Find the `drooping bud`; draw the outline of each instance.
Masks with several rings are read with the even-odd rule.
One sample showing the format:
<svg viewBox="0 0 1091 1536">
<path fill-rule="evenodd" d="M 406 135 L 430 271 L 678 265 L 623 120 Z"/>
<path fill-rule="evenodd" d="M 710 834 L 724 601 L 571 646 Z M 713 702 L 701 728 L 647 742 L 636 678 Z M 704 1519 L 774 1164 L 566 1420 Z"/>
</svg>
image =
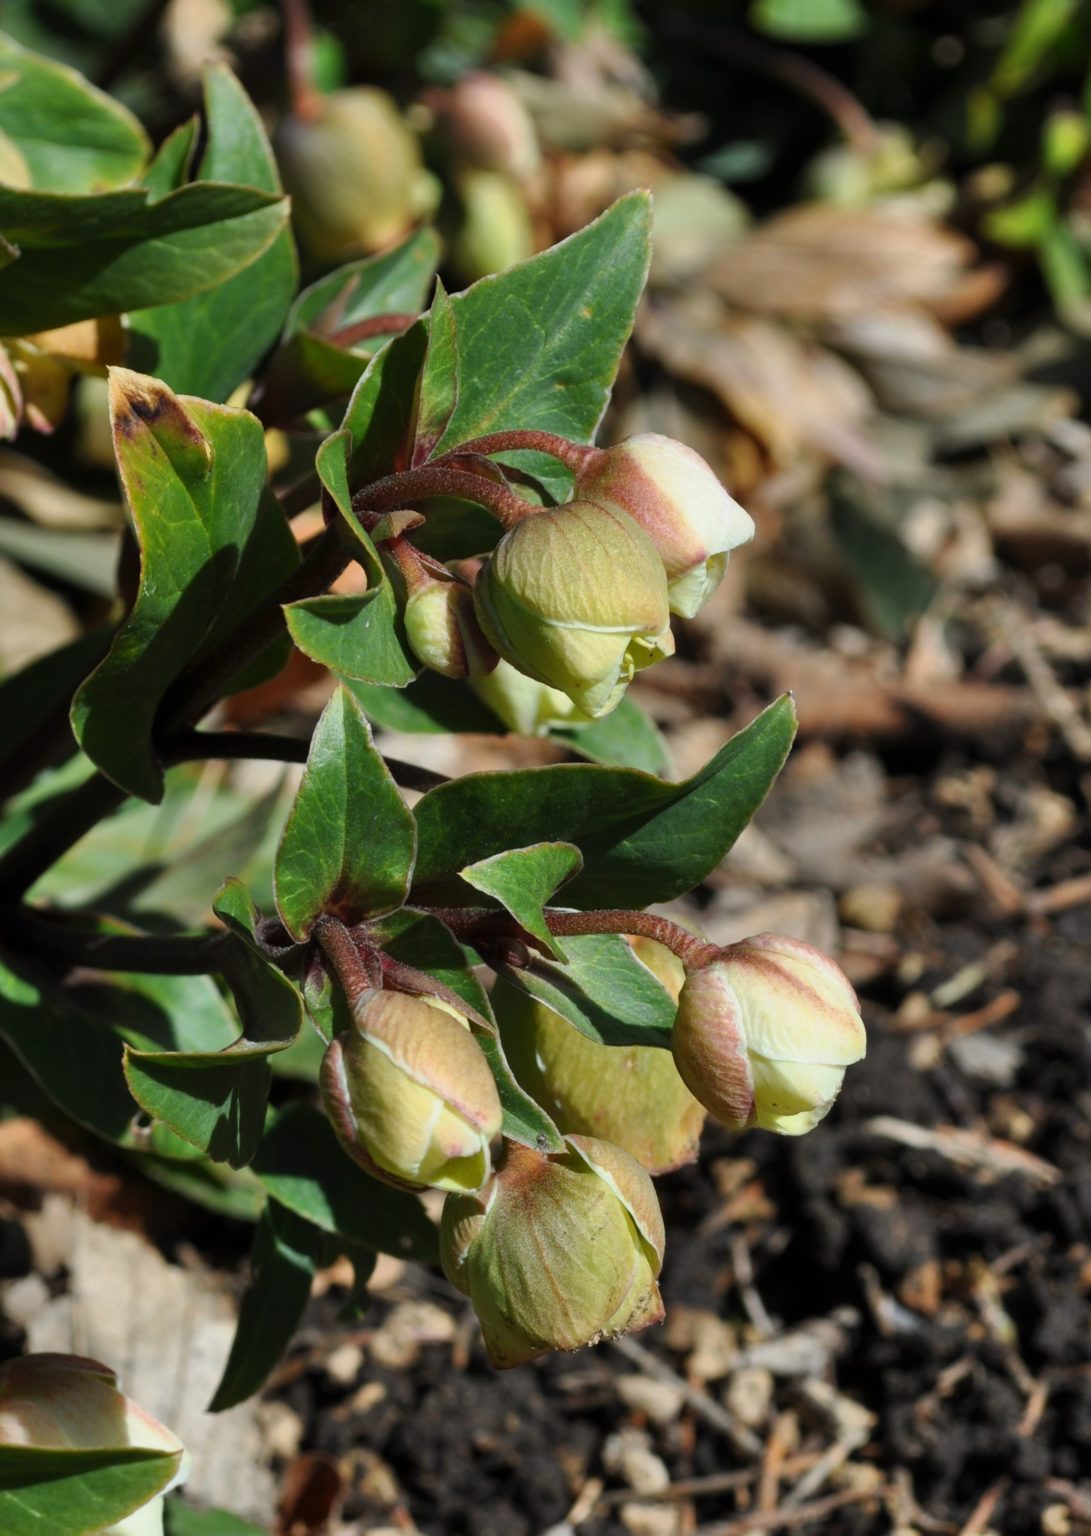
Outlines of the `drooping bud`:
<svg viewBox="0 0 1091 1536">
<path fill-rule="evenodd" d="M 436 99 L 437 114 L 442 122 L 446 144 L 455 156 L 482 169 L 521 178 L 531 174 L 538 168 L 541 159 L 536 133 L 527 109 L 505 80 L 483 71 L 473 71 Z"/>
<path fill-rule="evenodd" d="M 650 540 L 625 513 L 581 499 L 528 515 L 504 535 L 475 583 L 475 605 L 484 632 L 499 654 L 527 675 L 564 692 L 587 716 L 598 717 L 615 708 L 634 672 L 673 652 L 664 570 Z"/>
<path fill-rule="evenodd" d="M 855 993 L 841 969 L 822 952 L 799 940 L 765 933 L 725 948 L 714 962 L 690 975 L 682 989 L 673 1035 L 674 1059 L 685 1082 L 715 1118 L 737 1131 L 754 1126 L 793 1136 L 809 1131 L 828 1113 L 841 1087 L 846 1067 L 865 1056 L 866 1036 Z"/>
<path fill-rule="evenodd" d="M 129 1451 L 135 1448 L 158 1452 L 164 1457 L 160 1492 L 135 1510 L 103 1510 L 99 1517 L 115 1521 L 106 1527 L 94 1526 L 104 1536 L 161 1536 L 163 1525 L 163 1492 L 184 1480 L 187 1468 L 184 1449 L 177 1437 L 118 1389 L 116 1374 L 108 1367 L 85 1357 L 46 1353 L 8 1361 L 0 1367 L 0 1445 L 44 1451 L 99 1451 L 106 1462 L 110 1451 Z M 113 1501 L 105 1494 L 107 1507 Z"/>
<path fill-rule="evenodd" d="M 321 1085 L 328 1116 L 346 1151 L 373 1175 L 393 1184 L 461 1191 L 480 1190 L 491 1173 L 490 1143 L 501 1131 L 501 1107 L 493 1075 L 465 1017 L 437 998 L 368 990 L 354 1004 L 352 1029 L 337 1037 L 328 1048 L 321 1069 Z"/>
<path fill-rule="evenodd" d="M 295 226 L 305 250 L 315 262 L 332 263 L 361 252 L 381 249 L 405 234 L 414 222 L 434 208 L 438 188 L 422 163 L 418 142 L 390 96 L 374 87 L 351 87 L 316 99 L 316 116 L 290 116 L 282 122 L 275 143 L 285 189 L 292 197 Z"/>
<path fill-rule="evenodd" d="M 399 569 L 405 583 L 406 597 L 403 617 L 409 646 L 422 664 L 448 678 L 462 678 L 471 673 L 484 676 L 496 666 L 497 658 L 481 630 L 476 616 L 471 588 L 445 570 L 437 571 L 410 551 L 404 540 L 395 540 L 390 548 L 400 547 Z"/>
<path fill-rule="evenodd" d="M 521 1085 L 550 1114 L 562 1132 L 594 1136 L 619 1146 L 655 1175 L 694 1161 L 706 1112 L 681 1079 L 670 1051 L 649 1045 L 608 1046 L 589 1039 L 553 1009 L 513 987 L 499 983 L 491 994 L 507 1059 Z M 682 963 L 661 945 L 640 939 L 638 952 L 676 1000 L 684 980 Z"/>
<path fill-rule="evenodd" d="M 547 734 L 551 727 L 587 724 L 591 718 L 578 708 L 567 695 L 529 677 L 501 659 L 489 673 L 479 673 L 471 666 L 469 680 L 474 691 L 511 731 L 526 736 L 535 737 Z"/>
<path fill-rule="evenodd" d="M 637 1162 L 620 1149 L 589 1137 L 567 1137 L 564 1153 L 546 1154 L 516 1143 L 507 1143 L 502 1161 L 488 1186 L 478 1196 L 450 1196 L 445 1203 L 441 1226 L 441 1257 L 446 1276 L 473 1302 L 491 1363 L 500 1368 L 518 1365 L 551 1350 L 571 1350 L 637 1330 L 662 1319 L 663 1309 L 657 1283 L 664 1247 L 663 1222 L 651 1180 Z"/>
<path fill-rule="evenodd" d="M 660 556 L 667 576 L 671 611 L 683 617 L 693 617 L 717 588 L 726 569 L 729 552 L 754 537 L 754 524 L 748 513 L 727 493 L 702 457 L 688 446 L 659 434 L 639 434 L 590 458 L 577 476 L 575 494 L 629 515 L 648 535 Z"/>
<path fill-rule="evenodd" d="M 456 186 L 461 214 L 450 241 L 450 257 L 460 278 L 468 284 L 508 268 L 532 255 L 534 250 L 534 232 L 523 192 L 512 178 L 500 172 L 471 168 L 458 174 Z"/>
</svg>

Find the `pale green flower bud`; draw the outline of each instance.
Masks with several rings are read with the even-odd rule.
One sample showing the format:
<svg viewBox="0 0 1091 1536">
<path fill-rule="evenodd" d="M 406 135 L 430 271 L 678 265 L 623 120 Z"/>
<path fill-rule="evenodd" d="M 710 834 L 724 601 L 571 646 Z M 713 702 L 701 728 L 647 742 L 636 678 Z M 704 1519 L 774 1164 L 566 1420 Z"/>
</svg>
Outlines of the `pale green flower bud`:
<svg viewBox="0 0 1091 1536">
<path fill-rule="evenodd" d="M 577 475 L 575 494 L 628 514 L 648 535 L 661 558 L 667 577 L 671 612 L 691 618 L 715 592 L 726 570 L 729 552 L 753 537 L 755 529 L 751 517 L 725 490 L 702 457 L 686 445 L 658 434 L 638 434 L 617 446 L 594 455 Z"/>
<path fill-rule="evenodd" d="M 619 1148 L 591 1138 L 569 1136 L 565 1152 L 549 1155 L 513 1142 L 506 1143 L 503 1159 L 488 1186 L 477 1196 L 450 1196 L 445 1203 L 441 1226 L 441 1257 L 446 1276 L 473 1302 L 491 1363 L 500 1368 L 521 1364 L 551 1350 L 571 1350 L 637 1330 L 662 1319 L 663 1309 L 657 1283 L 664 1247 L 663 1222 L 651 1180 L 637 1162 Z"/>
<path fill-rule="evenodd" d="M 481 673 L 490 666 L 495 666 L 496 658 L 482 632 L 476 617 L 471 589 L 461 582 L 451 579 L 439 579 L 422 570 L 410 587 L 404 611 L 405 632 L 411 649 L 420 662 L 431 670 L 449 678 L 463 678 L 470 672 Z"/>
<path fill-rule="evenodd" d="M 304 249 L 316 262 L 333 263 L 361 252 L 381 249 L 404 235 L 417 220 L 434 209 L 437 193 L 435 183 L 423 166 L 418 143 L 392 98 L 374 87 L 351 87 L 316 99 L 314 117 L 290 116 L 282 122 L 275 143 L 284 186 L 292 199 L 295 226 Z"/>
<path fill-rule="evenodd" d="M 589 1039 L 553 1009 L 511 986 L 499 983 L 492 996 L 506 1057 L 519 1082 L 552 1117 L 562 1132 L 594 1136 L 622 1148 L 654 1175 L 695 1160 L 706 1111 L 681 1080 L 670 1051 L 647 1045 L 608 1046 Z M 685 978 L 681 962 L 662 946 L 643 939 L 638 952 L 676 1000 Z"/>
<path fill-rule="evenodd" d="M 495 1080 L 465 1018 L 441 1000 L 389 991 L 366 991 L 354 1005 L 354 1028 L 336 1038 L 327 1049 L 321 1072 L 321 1086 L 329 1118 L 346 1151 L 373 1175 L 393 1184 L 461 1191 L 480 1190 L 491 1173 L 490 1143 L 500 1132 L 502 1113 Z"/>
<path fill-rule="evenodd" d="M 457 190 L 461 211 L 458 224 L 450 241 L 450 258 L 460 278 L 468 284 L 508 268 L 534 253 L 534 233 L 525 198 L 518 184 L 505 174 L 492 170 L 466 169 L 457 178 Z"/>
<path fill-rule="evenodd" d="M 563 692 L 589 717 L 604 715 L 616 706 L 634 672 L 674 652 L 663 567 L 650 540 L 625 513 L 580 500 L 528 515 L 505 534 L 475 582 L 475 603 L 483 631 L 500 655 L 529 676 Z"/>
<path fill-rule="evenodd" d="M 828 1112 L 841 1087 L 845 1068 L 865 1056 L 866 1036 L 854 990 L 840 968 L 818 949 L 793 938 L 762 934 L 725 948 L 717 960 L 690 975 L 682 989 L 673 1035 L 674 1059 L 685 1082 L 716 1119 L 738 1131 L 752 1126 L 796 1136 L 813 1128 Z"/>
<path fill-rule="evenodd" d="M 580 711 L 567 695 L 527 676 L 501 659 L 492 670 L 484 674 L 470 670 L 470 684 L 474 691 L 511 731 L 530 737 L 544 736 L 552 726 L 567 726 L 589 723 L 591 717 Z"/>
<path fill-rule="evenodd" d="M 177 1457 L 175 1475 L 164 1474 L 162 1493 L 184 1481 L 189 1466 L 182 1445 L 175 1435 L 118 1390 L 116 1374 L 108 1367 L 85 1357 L 45 1353 L 8 1361 L 0 1367 L 0 1446 L 24 1447 L 47 1451 L 113 1451 L 141 1448 Z M 163 1528 L 163 1498 L 160 1494 L 101 1531 L 101 1536 L 161 1536 Z M 5 1500 L 0 1490 L 0 1506 Z"/>
</svg>

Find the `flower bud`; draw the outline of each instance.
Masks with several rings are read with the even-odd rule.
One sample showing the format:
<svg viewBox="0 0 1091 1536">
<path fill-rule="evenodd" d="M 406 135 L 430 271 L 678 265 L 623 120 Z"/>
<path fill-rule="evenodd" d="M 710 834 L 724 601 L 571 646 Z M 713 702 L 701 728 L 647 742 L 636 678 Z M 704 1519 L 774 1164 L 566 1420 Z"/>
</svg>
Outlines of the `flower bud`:
<svg viewBox="0 0 1091 1536">
<path fill-rule="evenodd" d="M 116 1374 L 106 1366 L 84 1357 L 45 1353 L 8 1361 L 0 1367 L 0 1446 L 23 1447 L 45 1451 L 99 1451 L 103 1453 L 140 1448 L 175 1457 L 173 1478 L 170 1463 L 165 1461 L 162 1492 L 184 1480 L 186 1469 L 183 1445 L 170 1431 L 118 1390 Z M 158 1495 L 102 1530 L 102 1536 L 162 1536 L 162 1497 Z"/>
<path fill-rule="evenodd" d="M 475 582 L 475 603 L 483 631 L 500 655 L 529 676 L 565 693 L 581 711 L 594 718 L 615 708 L 634 672 L 673 652 L 664 571 L 651 541 L 625 513 L 580 500 L 528 515 L 505 534 Z"/>
<path fill-rule="evenodd" d="M 466 76 L 445 93 L 438 105 L 447 145 L 456 156 L 482 169 L 521 178 L 533 173 L 541 162 L 536 132 L 527 109 L 505 80 L 483 71 L 475 71 Z"/>
<path fill-rule="evenodd" d="M 315 117 L 290 116 L 282 122 L 275 145 L 285 188 L 292 198 L 294 223 L 305 251 L 317 262 L 333 263 L 360 252 L 380 249 L 401 237 L 417 219 L 435 208 L 435 182 L 423 167 L 418 144 L 391 97 L 375 87 L 352 87 L 318 98 Z"/>
<path fill-rule="evenodd" d="M 346 1151 L 373 1175 L 394 1184 L 462 1191 L 480 1190 L 491 1172 L 490 1142 L 499 1134 L 502 1114 L 494 1078 L 464 1016 L 436 998 L 369 990 L 354 1004 L 352 1029 L 337 1037 L 328 1048 L 321 1069 L 321 1086 L 329 1118 Z"/>
<path fill-rule="evenodd" d="M 534 254 L 534 234 L 526 201 L 518 183 L 502 173 L 468 168 L 457 177 L 457 189 L 462 215 L 450 241 L 450 258 L 459 277 L 468 284 L 487 276 L 504 270 Z"/>
<path fill-rule="evenodd" d="M 441 1226 L 441 1258 L 446 1276 L 472 1301 L 492 1365 L 502 1368 L 520 1364 L 551 1350 L 572 1350 L 645 1327 L 661 1319 L 663 1308 L 656 1280 L 662 1263 L 665 1231 L 651 1180 L 637 1162 L 619 1148 L 591 1138 L 568 1137 L 564 1153 L 546 1154 L 513 1142 L 506 1143 L 503 1160 L 487 1187 L 477 1196 L 451 1195 L 445 1203 Z"/>
<path fill-rule="evenodd" d="M 682 443 L 658 434 L 637 434 L 614 448 L 600 451 L 577 476 L 575 494 L 626 514 L 639 524 L 654 544 L 666 571 L 671 611 L 686 618 L 695 615 L 717 588 L 725 572 L 730 551 L 753 537 L 755 525 L 747 512 L 729 495 L 701 456 Z"/>
<path fill-rule="evenodd" d="M 472 665 L 468 679 L 474 691 L 511 731 L 530 737 L 544 736 L 552 726 L 566 726 L 590 723 L 590 717 L 579 710 L 567 695 L 527 676 L 501 659 L 489 673 L 478 673 Z"/>
<path fill-rule="evenodd" d="M 594 1136 L 622 1148 L 654 1175 L 694 1161 L 706 1112 L 680 1078 L 670 1051 L 655 1046 L 609 1046 L 589 1039 L 553 1009 L 515 988 L 501 983 L 491 994 L 507 1059 L 519 1082 L 551 1116 L 562 1132 Z M 676 1000 L 685 976 L 680 961 L 661 945 L 640 941 L 658 955 L 641 954 Z"/>
<path fill-rule="evenodd" d="M 406 636 L 413 653 L 424 666 L 448 678 L 462 678 L 472 671 L 483 675 L 496 664 L 496 658 L 482 632 L 476 617 L 471 589 L 460 581 L 438 578 L 422 569 L 410 585 L 404 611 Z"/>
<path fill-rule="evenodd" d="M 753 1126 L 795 1136 L 811 1129 L 827 1114 L 841 1087 L 845 1068 L 865 1056 L 866 1038 L 858 1002 L 849 981 L 835 963 L 814 947 L 789 937 L 762 934 L 724 949 L 716 961 L 690 975 L 682 989 L 673 1035 L 674 1059 L 685 1082 L 716 1119 L 738 1131 Z"/>
</svg>

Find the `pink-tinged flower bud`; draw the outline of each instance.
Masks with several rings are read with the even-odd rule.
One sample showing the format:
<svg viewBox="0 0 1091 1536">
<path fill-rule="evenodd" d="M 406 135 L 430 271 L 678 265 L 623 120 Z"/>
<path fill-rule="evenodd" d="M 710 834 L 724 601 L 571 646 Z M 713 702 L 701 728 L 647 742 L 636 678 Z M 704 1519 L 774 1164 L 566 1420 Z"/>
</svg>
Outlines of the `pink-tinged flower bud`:
<svg viewBox="0 0 1091 1536">
<path fill-rule="evenodd" d="M 628 516 L 583 499 L 529 515 L 504 534 L 475 584 L 475 605 L 484 633 L 500 655 L 529 676 L 563 692 L 588 716 L 597 717 L 615 708 L 634 672 L 673 652 L 664 570 L 650 540 Z"/>
<path fill-rule="evenodd" d="M 471 672 L 483 675 L 496 665 L 497 659 L 482 632 L 475 613 L 472 590 L 460 581 L 435 577 L 423 569 L 410 585 L 404 611 L 406 637 L 414 654 L 423 665 L 448 678 L 463 678 Z"/>
<path fill-rule="evenodd" d="M 551 1350 L 573 1350 L 644 1327 L 663 1318 L 663 1309 L 657 1283 L 664 1247 L 663 1223 L 652 1183 L 644 1169 L 624 1151 L 603 1141 L 568 1136 L 564 1153 L 546 1154 L 510 1141 L 493 1179 L 478 1196 L 450 1196 L 445 1203 L 441 1226 L 441 1256 L 446 1276 L 473 1302 L 491 1363 L 500 1368 L 521 1364 Z"/>
<path fill-rule="evenodd" d="M 639 434 L 592 457 L 576 477 L 575 494 L 628 514 L 649 536 L 659 555 L 667 575 L 671 611 L 683 617 L 693 617 L 716 590 L 726 569 L 729 552 L 754 537 L 754 524 L 748 513 L 727 493 L 702 457 L 684 444 L 657 434 Z"/>
<path fill-rule="evenodd" d="M 125 1507 L 124 1496 L 113 1504 L 108 1490 L 99 1509 L 99 1521 L 93 1528 L 104 1536 L 161 1536 L 163 1526 L 162 1493 L 184 1480 L 187 1469 L 184 1448 L 175 1435 L 118 1390 L 116 1374 L 109 1367 L 83 1357 L 46 1353 L 13 1360 L 0 1366 L 0 1447 L 16 1447 L 45 1452 L 99 1452 L 107 1465 L 110 1452 L 124 1452 L 136 1448 L 162 1453 L 162 1476 L 158 1491 L 135 1509 Z M 58 1475 L 57 1463 L 53 1459 L 43 1475 Z M 0 1486 L 0 1515 L 5 1499 L 6 1483 Z M 17 1497 L 18 1489 L 9 1489 L 10 1496 Z"/>
<path fill-rule="evenodd" d="M 521 179 L 533 173 L 540 164 L 540 152 L 532 119 L 521 101 L 503 78 L 478 70 L 466 76 L 445 93 L 437 104 L 446 144 L 455 156 L 485 170 L 503 173 Z"/>
<path fill-rule="evenodd" d="M 813 1128 L 828 1112 L 841 1087 L 845 1068 L 865 1056 L 866 1038 L 855 992 L 839 967 L 815 947 L 789 937 L 762 934 L 725 948 L 718 959 L 689 976 L 682 990 L 673 1033 L 674 1059 L 685 1082 L 715 1118 L 737 1131 L 753 1126 L 797 1136 Z"/>
<path fill-rule="evenodd" d="M 634 1157 L 650 1174 L 660 1174 L 695 1159 L 706 1112 L 679 1076 L 671 1052 L 654 1046 L 609 1046 L 589 1039 L 552 1008 L 503 982 L 493 990 L 492 998 L 507 1059 L 519 1082 L 551 1116 L 562 1132 L 593 1136 L 616 1145 Z M 640 939 L 638 954 L 677 1000 L 685 975 L 680 961 L 661 945 Z"/>
<path fill-rule="evenodd" d="M 462 1191 L 480 1190 L 491 1173 L 490 1144 L 500 1132 L 502 1112 L 493 1075 L 465 1017 L 437 998 L 412 996 L 394 991 L 366 991 L 354 1005 L 354 1028 L 337 1037 L 328 1048 L 321 1069 L 321 1085 L 328 1116 L 346 1151 L 373 1175 L 396 1185 Z"/>
<path fill-rule="evenodd" d="M 351 87 L 317 99 L 315 117 L 290 116 L 282 122 L 275 143 L 285 190 L 292 197 L 294 223 L 304 250 L 316 262 L 333 263 L 359 253 L 379 249 L 402 237 L 417 220 L 434 209 L 438 190 L 433 177 L 424 169 L 417 141 L 391 97 L 374 87 Z"/>
</svg>

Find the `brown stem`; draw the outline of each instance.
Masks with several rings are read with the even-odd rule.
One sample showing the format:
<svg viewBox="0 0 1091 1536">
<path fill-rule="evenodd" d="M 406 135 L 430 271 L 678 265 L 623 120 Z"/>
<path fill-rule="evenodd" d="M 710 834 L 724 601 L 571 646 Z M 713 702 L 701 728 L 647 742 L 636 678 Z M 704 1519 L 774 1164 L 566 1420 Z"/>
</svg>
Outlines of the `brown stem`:
<svg viewBox="0 0 1091 1536">
<path fill-rule="evenodd" d="M 360 953 L 353 936 L 339 919 L 328 914 L 322 914 L 314 922 L 312 934 L 339 983 L 350 1008 L 354 1008 L 360 997 L 372 987 L 368 964 Z"/>
<path fill-rule="evenodd" d="M 327 335 L 325 339 L 340 347 L 349 348 L 361 341 L 380 336 L 392 335 L 406 330 L 415 323 L 418 317 L 414 314 L 402 313 L 389 313 L 370 317 L 346 326 Z"/>
<path fill-rule="evenodd" d="M 491 511 L 506 528 L 510 528 L 530 514 L 542 510 L 502 485 L 475 474 L 437 464 L 393 474 L 371 484 L 355 494 L 352 503 L 354 510 L 377 512 L 400 510 L 428 498 L 445 497 L 473 502 Z"/>
<path fill-rule="evenodd" d="M 201 731 L 194 729 L 178 731 L 163 744 L 161 756 L 165 763 L 212 759 L 233 760 L 270 760 L 304 764 L 308 761 L 310 738 L 288 736 L 271 732 L 249 731 Z M 383 757 L 396 782 L 405 788 L 426 792 L 448 782 L 447 776 L 396 758 Z"/>
<path fill-rule="evenodd" d="M 285 58 L 292 112 L 300 121 L 316 121 L 321 115 L 321 97 L 314 84 L 313 47 L 313 29 L 307 0 L 282 0 L 284 22 Z"/>
<path fill-rule="evenodd" d="M 529 429 L 497 432 L 464 443 L 433 461 L 436 465 L 470 454 L 486 456 L 498 453 L 522 450 L 541 452 L 553 457 L 577 474 L 603 451 L 597 448 L 577 443 L 550 432 Z"/>
<path fill-rule="evenodd" d="M 613 909 L 587 912 L 563 911 L 546 908 L 543 913 L 549 932 L 558 937 L 611 933 L 645 937 L 662 944 L 678 956 L 688 971 L 699 969 L 711 962 L 720 952 L 717 946 L 709 944 L 667 918 L 648 913 L 625 909 Z M 472 942 L 480 939 L 526 937 L 519 924 L 507 912 L 486 908 L 449 908 L 423 907 L 439 919 L 461 940 Z"/>
<path fill-rule="evenodd" d="M 489 1021 L 452 989 L 428 974 L 382 953 L 380 958 L 384 980 L 394 989 L 416 996 L 435 996 L 475 1023 L 489 1035 L 496 1033 Z"/>
<path fill-rule="evenodd" d="M 143 936 L 112 934 L 52 920 L 25 907 L 18 907 L 4 913 L 3 926 L 5 941 L 22 954 L 31 954 L 64 965 L 108 971 L 172 975 L 208 974 L 218 972 L 224 952 L 235 943 L 234 936 L 224 930 L 195 935 Z"/>
</svg>

